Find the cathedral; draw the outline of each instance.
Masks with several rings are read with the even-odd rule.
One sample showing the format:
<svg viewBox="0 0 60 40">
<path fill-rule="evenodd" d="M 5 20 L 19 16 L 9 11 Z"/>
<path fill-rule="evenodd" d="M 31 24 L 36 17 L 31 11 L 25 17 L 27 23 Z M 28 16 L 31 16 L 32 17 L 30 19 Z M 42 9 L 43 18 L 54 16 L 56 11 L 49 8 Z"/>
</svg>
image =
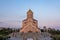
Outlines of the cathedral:
<svg viewBox="0 0 60 40">
<path fill-rule="evenodd" d="M 33 12 L 30 10 L 29 9 L 27 13 L 27 17 L 24 21 L 23 19 L 22 26 L 22 27 L 20 31 L 20 32 L 24 33 L 33 32 L 40 32 L 40 29 L 38 27 L 38 21 L 37 20 L 33 18 Z"/>
<path fill-rule="evenodd" d="M 51 40 L 53 38 L 50 38 L 50 34 L 47 32 L 43 32 L 39 29 L 41 28 L 38 28 L 38 21 L 37 20 L 33 18 L 33 12 L 30 10 L 27 11 L 27 15 L 26 20 L 25 18 L 22 22 L 22 27 L 19 32 L 15 33 L 17 32 L 15 32 L 13 37 L 13 33 L 12 36 L 9 37 L 11 37 L 10 40 L 31 40 L 29 39 L 34 40 Z"/>
</svg>

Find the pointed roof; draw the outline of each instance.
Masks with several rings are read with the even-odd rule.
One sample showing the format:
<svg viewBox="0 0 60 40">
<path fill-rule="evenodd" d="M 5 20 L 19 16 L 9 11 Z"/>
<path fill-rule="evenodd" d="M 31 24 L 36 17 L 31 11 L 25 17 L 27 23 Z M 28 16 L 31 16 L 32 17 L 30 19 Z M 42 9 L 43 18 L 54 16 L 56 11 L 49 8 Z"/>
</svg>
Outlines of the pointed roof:
<svg viewBox="0 0 60 40">
<path fill-rule="evenodd" d="M 31 9 L 29 9 L 27 13 L 33 13 Z"/>
</svg>

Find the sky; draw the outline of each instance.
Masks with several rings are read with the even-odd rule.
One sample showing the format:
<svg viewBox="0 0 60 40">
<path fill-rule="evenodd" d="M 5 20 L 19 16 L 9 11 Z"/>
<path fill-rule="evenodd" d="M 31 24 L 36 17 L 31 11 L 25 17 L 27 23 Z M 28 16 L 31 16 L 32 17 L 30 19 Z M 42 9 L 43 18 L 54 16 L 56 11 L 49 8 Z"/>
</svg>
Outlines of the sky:
<svg viewBox="0 0 60 40">
<path fill-rule="evenodd" d="M 0 0 L 0 27 L 12 27 L 13 29 L 13 27 L 17 28 L 22 27 L 22 20 L 24 20 L 25 19 L 27 14 L 26 14 L 29 9 L 31 9 L 32 10 L 34 14 L 34 18 L 37 20 L 38 20 L 39 29 L 40 28 L 44 27 L 43 26 L 56 28 L 60 29 L 60 0 Z"/>
</svg>

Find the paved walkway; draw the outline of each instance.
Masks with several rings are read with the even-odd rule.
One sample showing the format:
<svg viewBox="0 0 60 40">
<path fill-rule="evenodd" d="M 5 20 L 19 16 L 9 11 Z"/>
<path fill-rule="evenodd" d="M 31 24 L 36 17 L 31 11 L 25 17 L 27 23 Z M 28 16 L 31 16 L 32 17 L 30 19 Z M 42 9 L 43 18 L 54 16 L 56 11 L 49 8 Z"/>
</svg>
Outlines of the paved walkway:
<svg viewBox="0 0 60 40">
<path fill-rule="evenodd" d="M 52 38 L 50 38 L 50 36 L 46 33 L 41 33 L 39 39 L 40 40 L 52 40 Z M 7 40 L 22 40 L 22 39 L 18 33 L 17 33 L 15 37 L 12 36 L 12 37 Z M 28 38 L 27 40 L 34 40 L 32 38 Z"/>
</svg>

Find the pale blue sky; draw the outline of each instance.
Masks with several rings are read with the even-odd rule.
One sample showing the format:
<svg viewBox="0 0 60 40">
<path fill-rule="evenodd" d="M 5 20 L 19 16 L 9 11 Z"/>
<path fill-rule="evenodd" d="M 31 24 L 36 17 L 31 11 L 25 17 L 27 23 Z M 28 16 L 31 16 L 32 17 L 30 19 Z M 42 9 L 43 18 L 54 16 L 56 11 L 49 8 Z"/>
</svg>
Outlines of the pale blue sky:
<svg viewBox="0 0 60 40">
<path fill-rule="evenodd" d="M 26 18 L 26 13 L 30 8 L 34 13 L 34 18 L 37 19 L 40 27 L 45 26 L 49 27 L 53 26 L 56 27 L 54 26 L 59 27 L 60 27 L 60 0 L 0 0 L 0 25 L 2 21 L 3 22 L 2 26 L 4 23 L 9 24 L 10 27 L 10 25 L 15 26 L 20 26 L 21 25 L 21 21 Z"/>
</svg>

